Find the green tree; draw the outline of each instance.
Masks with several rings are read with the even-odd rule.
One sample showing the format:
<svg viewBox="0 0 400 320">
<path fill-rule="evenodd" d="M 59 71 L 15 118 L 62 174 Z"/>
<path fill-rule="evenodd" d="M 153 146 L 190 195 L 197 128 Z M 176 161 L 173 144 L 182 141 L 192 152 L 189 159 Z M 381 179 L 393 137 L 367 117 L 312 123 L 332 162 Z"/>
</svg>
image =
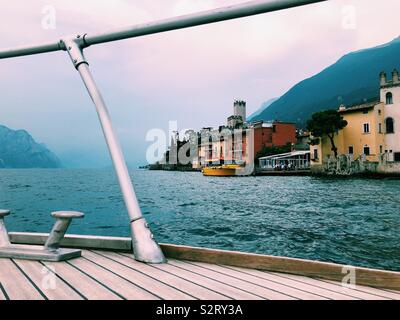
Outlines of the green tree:
<svg viewBox="0 0 400 320">
<path fill-rule="evenodd" d="M 313 114 L 310 120 L 307 121 L 307 128 L 311 133 L 315 137 L 319 137 L 321 138 L 326 135 L 330 140 L 332 149 L 336 158 L 338 155 L 337 148 L 334 141 L 335 134 L 340 130 L 346 127 L 348 123 L 343 118 L 336 110 L 325 110 L 327 111 L 318 112 Z"/>
</svg>

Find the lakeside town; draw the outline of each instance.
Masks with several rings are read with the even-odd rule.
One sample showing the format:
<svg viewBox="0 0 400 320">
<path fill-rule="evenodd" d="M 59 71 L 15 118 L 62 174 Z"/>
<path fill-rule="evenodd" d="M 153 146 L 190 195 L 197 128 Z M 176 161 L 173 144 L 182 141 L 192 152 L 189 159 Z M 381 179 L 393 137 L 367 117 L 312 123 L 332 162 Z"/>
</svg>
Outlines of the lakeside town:
<svg viewBox="0 0 400 320">
<path fill-rule="evenodd" d="M 337 175 L 341 176 L 362 175 L 400 175 L 400 141 L 396 128 L 396 123 L 400 122 L 400 82 L 398 70 L 394 69 L 390 80 L 383 70 L 379 76 L 380 97 L 363 103 L 349 106 L 343 104 L 339 105 L 337 110 L 327 110 L 314 113 L 305 128 L 300 128 L 294 123 L 277 120 L 269 121 L 247 121 L 246 101 L 236 100 L 233 105 L 233 114 L 227 118 L 227 122 L 217 128 L 206 127 L 197 132 L 189 130 L 183 139 L 175 131 L 168 150 L 161 161 L 147 167 L 152 170 L 202 171 L 204 175 L 215 176 L 276 175 Z"/>
</svg>

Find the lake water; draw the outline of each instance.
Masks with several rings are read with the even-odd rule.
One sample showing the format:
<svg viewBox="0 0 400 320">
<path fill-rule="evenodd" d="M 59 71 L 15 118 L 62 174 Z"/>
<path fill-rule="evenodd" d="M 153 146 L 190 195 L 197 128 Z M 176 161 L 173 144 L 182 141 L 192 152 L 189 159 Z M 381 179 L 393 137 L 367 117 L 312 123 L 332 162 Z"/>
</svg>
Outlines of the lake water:
<svg viewBox="0 0 400 320">
<path fill-rule="evenodd" d="M 162 242 L 285 256 L 396 270 L 400 270 L 400 180 L 334 179 L 307 177 L 257 177 L 233 178 L 203 177 L 200 173 L 170 172 L 133 170 L 131 173 L 142 209 L 158 241 Z M 120 236 L 129 236 L 128 219 L 113 170 L 61 170 L 0 170 L 0 207 L 13 210 L 13 215 L 6 220 L 9 231 L 49 232 L 53 222 L 49 212 L 59 210 L 77 210 L 86 213 L 84 220 L 75 220 L 69 232 L 78 234 Z"/>
</svg>

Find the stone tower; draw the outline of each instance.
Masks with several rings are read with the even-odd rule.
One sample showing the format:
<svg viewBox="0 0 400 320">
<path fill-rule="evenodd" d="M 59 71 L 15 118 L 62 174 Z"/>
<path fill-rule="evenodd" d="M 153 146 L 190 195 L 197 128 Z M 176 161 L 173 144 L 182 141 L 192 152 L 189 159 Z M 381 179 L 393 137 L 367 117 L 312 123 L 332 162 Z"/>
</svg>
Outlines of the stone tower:
<svg viewBox="0 0 400 320">
<path fill-rule="evenodd" d="M 245 122 L 246 122 L 246 103 L 245 101 L 237 100 L 234 103 L 234 116 L 238 116 L 242 117 L 242 121 Z"/>
</svg>

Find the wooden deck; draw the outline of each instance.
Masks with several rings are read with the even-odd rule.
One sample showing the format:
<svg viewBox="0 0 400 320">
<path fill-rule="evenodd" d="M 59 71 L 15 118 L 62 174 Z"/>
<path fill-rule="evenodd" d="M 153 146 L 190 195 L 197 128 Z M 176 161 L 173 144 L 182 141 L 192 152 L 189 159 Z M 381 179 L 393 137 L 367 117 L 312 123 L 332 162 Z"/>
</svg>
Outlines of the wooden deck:
<svg viewBox="0 0 400 320">
<path fill-rule="evenodd" d="M 137 262 L 127 253 L 92 250 L 83 250 L 83 257 L 66 262 L 54 263 L 7 259 L 0 259 L 0 300 L 105 300 L 138 300 L 154 299 L 159 300 L 245 300 L 373 300 L 400 299 L 400 292 L 363 286 L 358 286 L 354 289 L 345 288 L 338 282 L 317 279 L 309 277 L 212 264 L 171 259 L 165 265 L 148 265 Z"/>
</svg>

